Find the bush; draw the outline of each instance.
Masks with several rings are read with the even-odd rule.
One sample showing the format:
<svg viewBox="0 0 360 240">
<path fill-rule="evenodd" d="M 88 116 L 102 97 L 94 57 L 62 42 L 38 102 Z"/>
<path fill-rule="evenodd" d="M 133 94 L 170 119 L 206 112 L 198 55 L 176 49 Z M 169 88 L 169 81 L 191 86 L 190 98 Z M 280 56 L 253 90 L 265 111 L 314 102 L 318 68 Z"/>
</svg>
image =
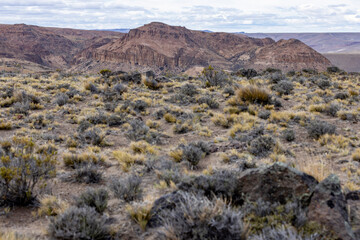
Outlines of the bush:
<svg viewBox="0 0 360 240">
<path fill-rule="evenodd" d="M 309 236 L 304 237 L 297 232 L 294 228 L 287 227 L 283 226 L 279 228 L 267 228 L 263 229 L 261 234 L 259 235 L 255 235 L 250 237 L 249 240 L 314 240 L 323 239 L 317 234 L 313 234 Z"/>
<path fill-rule="evenodd" d="M 174 207 L 160 209 L 160 211 L 155 212 L 155 216 L 160 219 L 159 224 L 163 228 L 158 228 L 156 232 L 159 239 L 170 239 L 171 236 L 174 239 L 198 239 L 245 240 L 247 232 L 242 220 L 242 213 L 238 210 L 233 209 L 223 201 L 219 199 L 212 201 L 208 200 L 207 198 L 184 192 L 178 191 L 175 202 L 169 202 Z"/>
<path fill-rule="evenodd" d="M 149 89 L 153 90 L 157 90 L 161 88 L 162 88 L 162 84 L 155 79 L 153 78 L 145 77 L 143 81 L 144 85 L 148 87 Z"/>
<path fill-rule="evenodd" d="M 274 90 L 280 94 L 281 95 L 289 95 L 292 91 L 294 88 L 293 83 L 291 81 L 285 80 L 281 80 L 281 81 L 277 83 L 277 84 L 273 86 L 273 90 Z"/>
<path fill-rule="evenodd" d="M 212 175 L 203 175 L 192 177 L 194 176 L 183 178 L 178 185 L 178 189 L 183 191 L 190 192 L 203 195 L 210 199 L 211 199 L 215 196 L 221 198 L 231 200 L 233 205 L 240 205 L 242 202 L 242 196 L 235 194 L 235 191 L 237 183 L 237 179 L 239 172 L 226 170 L 219 171 L 215 171 Z"/>
<path fill-rule="evenodd" d="M 129 122 L 131 128 L 126 132 L 126 135 L 130 140 L 135 141 L 144 140 L 150 129 L 149 128 L 144 122 L 138 119 L 134 119 Z"/>
<path fill-rule="evenodd" d="M 339 104 L 335 103 L 331 103 L 330 105 L 326 105 L 326 108 L 325 106 L 324 112 L 328 115 L 333 117 L 337 116 L 337 113 L 340 109 L 341 108 Z"/>
<path fill-rule="evenodd" d="M 210 108 L 215 109 L 219 107 L 219 103 L 215 100 L 214 96 L 206 95 L 208 96 L 203 96 L 198 99 L 197 102 L 200 104 L 204 104 L 204 103 L 208 105 Z"/>
<path fill-rule="evenodd" d="M 69 98 L 66 94 L 62 93 L 60 94 L 59 94 L 55 97 L 55 101 L 54 101 L 58 106 L 62 106 L 66 104 L 68 102 Z"/>
<path fill-rule="evenodd" d="M 343 100 L 347 99 L 349 96 L 349 94 L 345 92 L 341 92 L 336 94 L 335 93 L 334 99 L 338 99 Z"/>
<path fill-rule="evenodd" d="M 89 144 L 95 145 L 97 146 L 104 145 L 105 143 L 105 134 L 98 128 L 95 127 L 85 131 L 82 136 L 83 139 Z"/>
<path fill-rule="evenodd" d="M 258 117 L 262 119 L 266 120 L 270 117 L 271 113 L 269 110 L 262 110 L 264 111 L 260 111 L 258 114 Z"/>
<path fill-rule="evenodd" d="M 193 130 L 193 128 L 191 124 L 191 122 L 186 122 L 182 124 L 176 124 L 173 129 L 174 133 L 181 134 L 183 134 L 189 132 Z"/>
<path fill-rule="evenodd" d="M 223 94 L 229 94 L 227 95 L 231 96 L 235 95 L 235 92 L 233 87 L 227 86 L 229 87 L 225 87 L 223 91 Z"/>
<path fill-rule="evenodd" d="M 68 209 L 62 214 L 55 218 L 52 218 L 48 228 L 48 232 L 49 236 L 53 239 L 60 239 L 64 240 L 81 239 L 104 240 L 110 239 L 110 231 L 106 223 L 106 217 L 101 215 L 94 210 L 96 209 L 89 207 L 83 207 L 79 208 L 74 206 Z"/>
<path fill-rule="evenodd" d="M 101 214 L 106 210 L 109 196 L 107 191 L 106 190 L 101 188 L 97 189 L 89 188 L 91 189 L 88 189 L 83 193 L 76 199 L 76 206 L 80 208 L 88 206 L 89 207 L 94 208 L 97 212 Z"/>
<path fill-rule="evenodd" d="M 267 135 L 263 135 L 258 137 L 252 141 L 251 142 L 249 149 L 249 152 L 252 154 L 256 156 L 264 157 L 268 155 L 270 151 L 274 148 L 276 142 L 275 141 L 272 137 Z"/>
<path fill-rule="evenodd" d="M 57 197 L 55 196 L 45 196 L 40 199 L 40 206 L 37 211 L 37 215 L 40 216 L 56 216 L 59 214 L 60 214 L 66 210 L 68 206 L 68 204 Z"/>
<path fill-rule="evenodd" d="M 56 152 L 48 151 L 37 152 L 37 148 L 34 142 L 28 138 L 20 138 L 14 137 L 12 143 L 8 142 L 2 145 L 0 152 L 0 205 L 6 204 L 27 205 L 31 203 L 36 199 L 41 183 L 45 183 L 46 179 L 50 178 L 55 176 L 55 172 L 56 160 L 55 156 Z"/>
<path fill-rule="evenodd" d="M 107 69 L 102 69 L 102 71 L 101 69 L 99 73 L 104 77 L 109 77 L 111 74 L 112 73 L 111 70 Z"/>
<path fill-rule="evenodd" d="M 193 96 L 197 94 L 198 94 L 198 90 L 196 86 L 193 84 L 192 84 L 187 83 L 182 86 L 181 85 L 180 92 L 182 94 L 188 96 Z"/>
<path fill-rule="evenodd" d="M 99 183 L 102 179 L 102 171 L 99 170 L 97 165 L 96 165 L 92 163 L 88 163 L 86 164 L 82 164 L 78 166 L 74 167 L 76 168 L 74 172 L 70 174 L 68 180 L 72 181 L 73 182 L 84 183 L 88 184 L 95 183 Z"/>
<path fill-rule="evenodd" d="M 127 177 L 122 179 L 117 179 L 113 178 L 110 183 L 109 187 L 112 191 L 113 192 L 115 197 L 123 200 L 127 202 L 130 202 L 136 200 L 141 199 L 142 195 L 142 189 L 140 186 L 142 179 L 139 177 L 135 175 L 131 175 Z"/>
<path fill-rule="evenodd" d="M 276 71 L 270 75 L 270 82 L 274 84 L 276 84 L 283 80 L 286 80 L 286 76 L 281 73 L 281 72 Z"/>
<path fill-rule="evenodd" d="M 282 132 L 282 136 L 286 141 L 291 142 L 295 140 L 295 132 L 291 129 L 287 129 Z"/>
<path fill-rule="evenodd" d="M 12 107 L 12 108 L 10 112 L 12 113 L 23 114 L 27 115 L 29 110 L 30 110 L 30 106 L 28 102 L 24 103 L 19 102 L 15 103 Z"/>
<path fill-rule="evenodd" d="M 331 82 L 327 79 L 321 79 L 317 80 L 316 84 L 318 85 L 320 89 L 324 90 L 329 87 L 331 86 Z"/>
<path fill-rule="evenodd" d="M 90 163 L 95 164 L 99 164 L 104 162 L 105 160 L 104 158 L 99 155 L 93 154 L 86 154 L 88 153 L 78 154 L 64 153 L 63 156 L 63 161 L 65 166 L 74 169 L 81 166 L 82 165 L 86 165 Z"/>
<path fill-rule="evenodd" d="M 335 134 L 336 128 L 336 126 L 328 123 L 324 121 L 316 120 L 312 120 L 307 127 L 307 130 L 310 137 L 313 138 L 317 139 L 321 136 L 327 134 Z"/>
<path fill-rule="evenodd" d="M 117 92 L 115 93 L 121 94 L 127 91 L 127 87 L 125 85 L 121 84 L 117 84 L 113 87 L 113 91 Z"/>
<path fill-rule="evenodd" d="M 328 67 L 327 70 L 328 73 L 337 73 L 341 72 L 341 69 L 337 68 L 339 67 L 333 66 L 332 67 Z"/>
<path fill-rule="evenodd" d="M 236 73 L 237 76 L 246 77 L 248 79 L 250 79 L 257 76 L 257 71 L 253 69 L 249 68 L 251 69 L 245 69 L 241 68 L 243 69 L 239 69 Z"/>
<path fill-rule="evenodd" d="M 209 147 L 208 147 L 207 143 L 200 141 L 201 142 L 197 142 L 191 143 L 187 145 L 179 145 L 178 150 L 181 150 L 180 161 L 184 161 L 184 160 L 190 163 L 191 167 L 196 167 L 201 159 L 205 157 L 205 155 L 209 154 Z"/>
<path fill-rule="evenodd" d="M 248 87 L 244 87 L 238 90 L 237 93 L 238 100 L 247 101 L 253 103 L 264 104 L 268 104 L 270 101 L 271 100 L 270 95 L 266 90 L 255 86 L 246 86 Z"/>
<path fill-rule="evenodd" d="M 200 77 L 200 80 L 204 83 L 206 87 L 219 86 L 221 86 L 220 87 L 230 83 L 229 77 L 222 71 L 218 71 L 216 70 L 211 66 L 207 67 L 209 68 L 204 68 Z"/>
</svg>

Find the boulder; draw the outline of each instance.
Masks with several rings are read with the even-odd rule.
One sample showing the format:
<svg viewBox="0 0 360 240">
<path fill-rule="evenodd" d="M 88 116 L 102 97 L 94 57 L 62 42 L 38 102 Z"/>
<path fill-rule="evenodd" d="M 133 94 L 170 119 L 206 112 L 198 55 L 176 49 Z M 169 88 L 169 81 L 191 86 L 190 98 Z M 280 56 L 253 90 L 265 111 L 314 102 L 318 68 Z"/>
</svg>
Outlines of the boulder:
<svg viewBox="0 0 360 240">
<path fill-rule="evenodd" d="M 348 206 L 349 212 L 349 220 L 355 235 L 356 239 L 360 239 L 360 191 L 353 191 L 346 194 L 346 199 Z"/>
<path fill-rule="evenodd" d="M 343 240 L 354 240 L 356 239 L 352 230 L 349 223 L 349 219 L 347 211 L 347 205 L 345 197 L 342 192 L 339 178 L 335 175 L 332 174 L 324 180 L 317 185 L 312 195 L 308 209 L 308 220 L 316 222 L 323 226 L 332 233 L 336 235 Z"/>
<path fill-rule="evenodd" d="M 278 202 L 284 204 L 289 200 L 301 199 L 310 195 L 318 183 L 316 179 L 311 176 L 290 167 L 282 163 L 276 163 L 270 166 L 246 170 L 240 174 L 236 188 L 235 193 L 251 201 L 255 201 L 259 199 L 273 203 Z"/>
</svg>

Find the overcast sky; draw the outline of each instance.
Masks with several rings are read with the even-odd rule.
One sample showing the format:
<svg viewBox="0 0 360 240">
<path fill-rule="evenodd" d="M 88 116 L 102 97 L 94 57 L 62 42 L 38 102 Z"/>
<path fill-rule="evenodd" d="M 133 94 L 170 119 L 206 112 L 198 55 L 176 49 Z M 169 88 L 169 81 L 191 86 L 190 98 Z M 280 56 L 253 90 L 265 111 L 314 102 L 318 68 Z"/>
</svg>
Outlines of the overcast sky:
<svg viewBox="0 0 360 240">
<path fill-rule="evenodd" d="M 102 29 L 135 28 L 153 21 L 160 21 L 171 25 L 184 26 L 190 29 L 235 32 L 243 31 L 248 32 L 360 32 L 360 0 L 247 0 L 223 0 L 219 1 L 201 0 L 123 0 L 119 1 L 107 0 L 101 1 L 93 0 L 0 0 L 0 23 L 8 24 L 21 23 L 43 26 L 56 27 L 65 27 L 83 29 Z"/>
</svg>

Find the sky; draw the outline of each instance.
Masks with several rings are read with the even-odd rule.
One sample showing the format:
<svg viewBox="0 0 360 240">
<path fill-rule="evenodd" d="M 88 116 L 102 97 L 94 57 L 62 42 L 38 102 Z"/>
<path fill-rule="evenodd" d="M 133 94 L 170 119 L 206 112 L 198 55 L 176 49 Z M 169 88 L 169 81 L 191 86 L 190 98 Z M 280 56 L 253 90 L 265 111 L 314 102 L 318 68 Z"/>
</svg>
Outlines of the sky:
<svg viewBox="0 0 360 240">
<path fill-rule="evenodd" d="M 110 29 L 135 28 L 154 21 L 179 26 L 184 26 L 190 29 L 230 32 L 360 32 L 360 0 L 238 0 L 223 0 L 219 1 L 203 0 L 149 0 L 145 1 L 133 0 L 123 0 L 119 1 L 109 0 L 100 1 L 94 0 L 0 0 L 0 23 L 5 24 L 23 23 L 33 25 L 52 27 L 61 27 L 83 29 Z"/>
</svg>

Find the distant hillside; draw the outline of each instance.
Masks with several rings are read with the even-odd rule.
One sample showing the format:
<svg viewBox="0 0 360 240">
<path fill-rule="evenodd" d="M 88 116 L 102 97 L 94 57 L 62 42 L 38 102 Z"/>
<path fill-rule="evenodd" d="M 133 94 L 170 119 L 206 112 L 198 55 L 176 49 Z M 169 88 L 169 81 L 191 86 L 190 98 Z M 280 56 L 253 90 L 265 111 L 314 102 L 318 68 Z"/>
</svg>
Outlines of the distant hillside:
<svg viewBox="0 0 360 240">
<path fill-rule="evenodd" d="M 251 37 L 260 38 L 270 38 L 276 41 L 283 39 L 289 39 L 294 38 L 299 40 L 303 42 L 317 51 L 321 53 L 360 53 L 360 33 L 246 33 L 244 34 Z"/>
<path fill-rule="evenodd" d="M 342 69 L 348 72 L 360 72 L 360 54 L 340 53 L 325 53 L 324 56 L 331 61 L 333 65 L 337 66 Z"/>
<path fill-rule="evenodd" d="M 349 72 L 360 72 L 360 33 L 245 33 L 247 36 L 259 38 L 270 38 L 276 41 L 283 39 L 288 39 L 295 38 L 300 40 L 317 51 L 321 53 L 330 60 L 332 64 L 337 66 L 342 69 Z"/>
</svg>

